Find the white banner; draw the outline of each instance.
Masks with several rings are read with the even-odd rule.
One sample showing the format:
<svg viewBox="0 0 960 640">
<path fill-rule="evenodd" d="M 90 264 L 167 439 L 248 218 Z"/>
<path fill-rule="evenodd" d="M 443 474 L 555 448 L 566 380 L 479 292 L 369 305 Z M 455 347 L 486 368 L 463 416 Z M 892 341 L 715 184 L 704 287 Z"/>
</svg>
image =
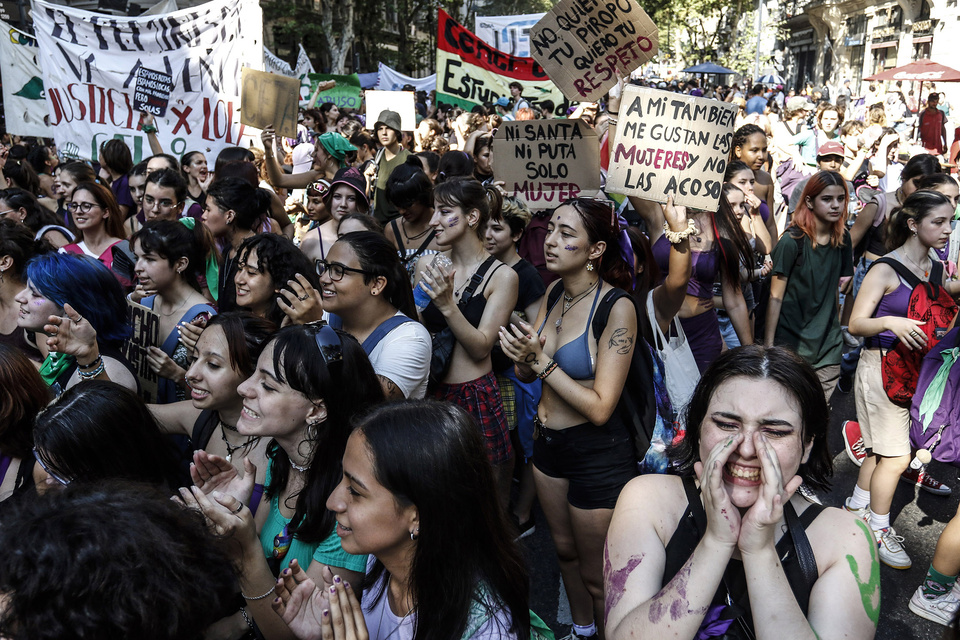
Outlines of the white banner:
<svg viewBox="0 0 960 640">
<path fill-rule="evenodd" d="M 35 38 L 17 30 L 0 19 L 0 76 L 3 86 L 3 96 L 6 130 L 10 133 L 23 136 L 35 136 L 50 137 L 51 131 L 45 122 L 48 113 L 44 93 L 42 74 L 38 62 L 39 49 Z"/>
<path fill-rule="evenodd" d="M 124 18 L 100 15 L 39 0 L 33 0 L 33 18 L 38 35 L 49 116 L 58 149 L 68 155 L 96 161 L 98 147 L 109 138 L 123 139 L 131 149 L 135 163 L 150 155 L 149 144 L 139 126 L 139 113 L 133 110 L 134 88 L 138 69 L 144 68 L 172 76 L 173 86 L 166 116 L 157 122 L 159 139 L 165 151 L 177 156 L 192 150 L 204 151 L 210 163 L 224 146 L 247 145 L 259 139 L 259 132 L 240 124 L 240 87 L 241 67 L 263 68 L 262 13 L 256 0 L 218 0 L 165 15 Z"/>
<path fill-rule="evenodd" d="M 518 57 L 531 57 L 531 51 L 529 35 L 531 29 L 546 13 L 541 13 L 508 16 L 476 16 L 474 33 L 482 40 L 493 46 L 497 49 Z"/>
<path fill-rule="evenodd" d="M 423 78 L 414 78 L 400 73 L 385 64 L 381 62 L 379 65 L 379 72 L 378 81 L 376 88 L 383 91 L 401 91 L 404 86 L 408 84 L 414 86 L 416 91 L 424 91 L 428 93 L 436 89 L 436 73 Z"/>
<path fill-rule="evenodd" d="M 300 100 L 303 101 L 310 99 L 310 80 L 308 74 L 316 72 L 302 44 L 300 44 L 298 58 L 294 69 L 284 60 L 278 57 L 265 46 L 263 47 L 264 55 L 264 70 L 272 73 L 276 73 L 290 77 L 295 77 L 299 79 L 301 83 L 300 92 Z"/>
</svg>

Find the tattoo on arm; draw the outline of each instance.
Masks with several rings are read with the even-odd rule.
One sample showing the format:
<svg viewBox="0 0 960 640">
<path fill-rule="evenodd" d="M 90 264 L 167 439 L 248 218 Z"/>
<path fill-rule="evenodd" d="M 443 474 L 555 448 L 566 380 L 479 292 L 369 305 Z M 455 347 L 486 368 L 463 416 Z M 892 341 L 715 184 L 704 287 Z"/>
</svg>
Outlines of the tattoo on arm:
<svg viewBox="0 0 960 640">
<path fill-rule="evenodd" d="M 634 341 L 634 335 L 627 335 L 627 328 L 619 328 L 614 331 L 608 342 L 608 349 L 616 349 L 617 353 L 621 355 L 626 355 L 629 353 Z"/>
<path fill-rule="evenodd" d="M 378 374 L 380 382 L 387 400 L 398 399 L 405 399 L 404 393 L 393 381 L 386 377 Z"/>
</svg>

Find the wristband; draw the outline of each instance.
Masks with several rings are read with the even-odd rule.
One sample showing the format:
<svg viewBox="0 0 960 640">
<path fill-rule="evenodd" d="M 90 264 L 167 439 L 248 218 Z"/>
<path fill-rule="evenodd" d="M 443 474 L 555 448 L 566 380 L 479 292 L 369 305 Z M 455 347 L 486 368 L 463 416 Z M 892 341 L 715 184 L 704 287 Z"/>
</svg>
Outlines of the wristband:
<svg viewBox="0 0 960 640">
<path fill-rule="evenodd" d="M 671 231 L 668 223 L 664 221 L 663 228 L 663 232 L 668 241 L 672 244 L 677 244 L 688 238 L 691 235 L 695 234 L 697 230 L 693 219 L 688 219 L 688 227 L 682 231 L 678 232 Z"/>
<path fill-rule="evenodd" d="M 537 376 L 538 379 L 543 380 L 547 378 L 558 366 L 555 360 L 551 359 L 546 366 Z"/>
<path fill-rule="evenodd" d="M 261 600 L 273 594 L 275 589 L 272 585 L 269 591 L 259 596 L 252 597 L 245 594 L 241 591 L 241 596 L 246 600 L 250 601 L 254 601 Z"/>
<path fill-rule="evenodd" d="M 154 134 L 158 132 L 158 130 L 156 126 L 150 125 L 143 125 L 141 128 L 144 133 L 149 134 Z"/>
<path fill-rule="evenodd" d="M 83 369 L 92 369 L 97 368 L 103 364 L 102 357 L 101 355 L 98 355 L 96 359 L 90 363 L 86 365 L 78 364 L 78 368 Z"/>
</svg>

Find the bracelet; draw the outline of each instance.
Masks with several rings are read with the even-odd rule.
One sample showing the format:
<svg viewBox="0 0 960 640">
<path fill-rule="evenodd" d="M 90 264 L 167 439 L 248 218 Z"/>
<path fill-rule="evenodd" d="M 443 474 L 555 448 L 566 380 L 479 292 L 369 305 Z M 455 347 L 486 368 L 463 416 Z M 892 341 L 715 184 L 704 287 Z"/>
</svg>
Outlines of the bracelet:
<svg viewBox="0 0 960 640">
<path fill-rule="evenodd" d="M 91 369 L 96 368 L 102 365 L 102 356 L 98 354 L 97 358 L 93 361 L 87 365 L 83 365 L 78 363 L 78 367 L 81 369 Z"/>
<path fill-rule="evenodd" d="M 688 225 L 685 230 L 677 232 L 671 231 L 667 222 L 664 222 L 663 227 L 663 232 L 669 243 L 673 244 L 677 244 L 681 242 L 697 232 L 696 226 L 693 219 L 688 219 Z"/>
<path fill-rule="evenodd" d="M 262 595 L 254 597 L 248 596 L 244 594 L 241 589 L 241 596 L 246 600 L 250 601 L 254 601 L 261 600 L 269 596 L 274 593 L 275 586 L 271 586 L 270 590 Z"/>
<path fill-rule="evenodd" d="M 551 359 L 546 366 L 537 376 L 538 379 L 543 380 L 547 378 L 558 366 L 555 360 Z"/>
<path fill-rule="evenodd" d="M 89 372 L 78 369 L 78 374 L 81 380 L 90 380 L 94 379 L 98 377 L 104 372 L 105 368 L 102 360 L 99 365 L 96 369 Z"/>
<path fill-rule="evenodd" d="M 153 133 L 154 134 L 158 132 L 158 130 L 156 126 L 150 125 L 144 125 L 140 128 L 144 133 L 149 134 Z"/>
<path fill-rule="evenodd" d="M 241 606 L 239 610 L 244 620 L 250 629 L 255 629 L 253 621 L 249 618 L 247 613 L 245 607 Z"/>
</svg>

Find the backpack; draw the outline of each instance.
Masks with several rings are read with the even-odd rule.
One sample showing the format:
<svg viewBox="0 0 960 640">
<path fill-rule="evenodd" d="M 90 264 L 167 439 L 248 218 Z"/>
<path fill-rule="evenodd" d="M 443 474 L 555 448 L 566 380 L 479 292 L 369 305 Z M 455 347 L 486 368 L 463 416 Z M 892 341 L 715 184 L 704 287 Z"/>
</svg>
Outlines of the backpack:
<svg viewBox="0 0 960 640">
<path fill-rule="evenodd" d="M 960 364 L 960 328 L 954 328 L 932 349 L 923 358 L 916 390 L 910 408 L 910 441 L 914 448 L 928 450 L 935 460 L 960 466 Z"/>
<path fill-rule="evenodd" d="M 644 461 L 654 441 L 654 434 L 659 421 L 662 430 L 673 424 L 672 411 L 663 418 L 659 414 L 654 382 L 654 357 L 649 346 L 639 333 L 624 388 L 613 414 L 624 422 L 633 440 L 637 461 Z M 613 288 L 602 297 L 597 306 L 591 324 L 593 336 L 599 343 L 613 305 L 621 298 L 628 297 L 635 308 L 639 324 L 642 315 L 633 297 L 621 289 Z M 548 296 L 547 309 L 556 304 L 563 292 L 562 281 L 551 290 Z M 661 433 L 658 440 L 669 442 L 673 439 L 670 433 Z M 660 469 L 666 467 L 648 460 L 645 466 Z M 663 401 L 669 406 L 669 398 L 662 386 Z"/>
<path fill-rule="evenodd" d="M 924 322 L 917 330 L 925 334 L 927 341 L 924 349 L 912 350 L 898 341 L 882 356 L 881 375 L 885 391 L 892 403 L 908 408 L 916 391 L 923 357 L 940 341 L 950 328 L 957 312 L 957 306 L 944 287 L 938 284 L 942 279 L 943 265 L 939 261 L 933 260 L 929 282 L 923 282 L 905 266 L 894 259 L 884 257 L 873 262 L 889 265 L 912 289 L 907 310 L 907 318 Z"/>
</svg>

